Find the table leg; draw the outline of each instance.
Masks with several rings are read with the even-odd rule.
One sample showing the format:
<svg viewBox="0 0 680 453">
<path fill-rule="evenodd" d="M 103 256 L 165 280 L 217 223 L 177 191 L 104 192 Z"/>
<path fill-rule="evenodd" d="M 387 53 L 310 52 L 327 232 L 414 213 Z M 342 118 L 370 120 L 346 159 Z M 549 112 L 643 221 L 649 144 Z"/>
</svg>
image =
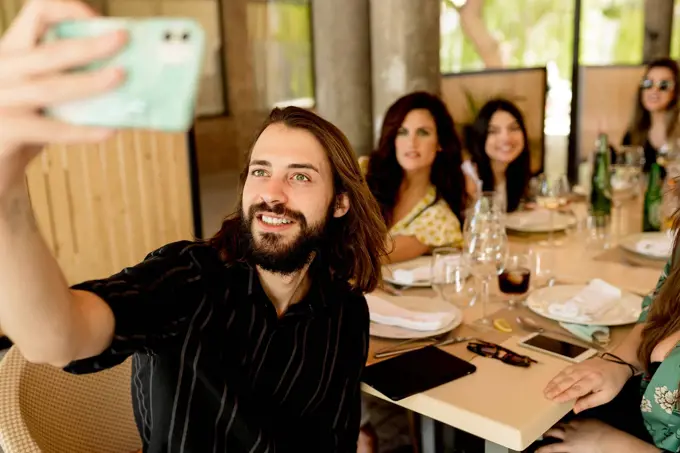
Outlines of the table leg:
<svg viewBox="0 0 680 453">
<path fill-rule="evenodd" d="M 500 445 L 492 442 L 486 439 L 485 443 L 485 447 L 484 452 L 487 453 L 519 453 L 514 450 L 511 450 L 506 447 Z"/>
<path fill-rule="evenodd" d="M 435 420 L 432 419 L 421 414 L 420 419 L 420 430 L 421 444 L 420 453 L 437 453 L 437 437 L 436 433 Z"/>
</svg>

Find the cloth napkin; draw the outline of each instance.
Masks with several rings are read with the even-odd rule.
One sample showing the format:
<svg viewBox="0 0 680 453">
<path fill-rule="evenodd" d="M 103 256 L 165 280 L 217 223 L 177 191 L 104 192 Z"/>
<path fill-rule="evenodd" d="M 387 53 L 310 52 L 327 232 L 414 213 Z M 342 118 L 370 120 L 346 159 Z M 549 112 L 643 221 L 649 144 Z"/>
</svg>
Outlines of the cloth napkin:
<svg viewBox="0 0 680 453">
<path fill-rule="evenodd" d="M 372 294 L 365 295 L 368 304 L 370 315 L 370 320 L 376 323 L 400 327 L 417 331 L 433 331 L 438 330 L 448 325 L 453 322 L 456 316 L 456 312 L 419 312 L 410 310 L 396 305 L 388 300 Z"/>
<path fill-rule="evenodd" d="M 641 240 L 636 243 L 635 247 L 638 252 L 643 254 L 661 258 L 670 256 L 672 251 L 673 239 L 673 233 L 669 232 L 668 234 L 655 239 L 647 239 Z"/>
<path fill-rule="evenodd" d="M 593 279 L 587 286 L 570 299 L 562 303 L 556 302 L 551 303 L 548 307 L 548 312 L 554 316 L 570 319 L 575 323 L 589 322 L 602 316 L 616 305 L 621 298 L 622 294 L 620 289 L 600 279 Z"/>
<path fill-rule="evenodd" d="M 596 340 L 594 335 L 599 332 L 603 336 L 608 339 L 610 335 L 610 329 L 606 326 L 594 326 L 570 323 L 559 322 L 559 325 L 577 337 L 587 342 L 591 342 Z"/>
<path fill-rule="evenodd" d="M 430 266 L 421 266 L 410 270 L 402 269 L 397 269 L 392 272 L 394 280 L 402 284 L 406 285 L 410 285 L 418 281 L 425 281 L 429 282 L 431 279 L 431 270 Z"/>
<path fill-rule="evenodd" d="M 536 209 L 534 210 L 517 212 L 512 215 L 515 216 L 518 226 L 522 227 L 536 225 L 548 225 L 550 220 L 550 212 L 546 210 L 542 209 Z M 557 215 L 556 213 L 555 218 L 556 220 Z"/>
</svg>

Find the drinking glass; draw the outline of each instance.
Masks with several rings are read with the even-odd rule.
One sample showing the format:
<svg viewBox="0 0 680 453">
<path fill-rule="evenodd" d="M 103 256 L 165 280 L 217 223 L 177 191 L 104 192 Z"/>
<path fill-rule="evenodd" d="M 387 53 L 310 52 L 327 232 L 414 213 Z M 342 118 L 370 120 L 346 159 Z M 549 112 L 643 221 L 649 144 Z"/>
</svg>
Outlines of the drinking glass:
<svg viewBox="0 0 680 453">
<path fill-rule="evenodd" d="M 508 248 L 508 242 L 503 223 L 495 215 L 479 215 L 471 223 L 475 226 L 467 232 L 465 247 L 465 255 L 472 274 L 481 282 L 482 318 L 474 323 L 488 326 L 492 323 L 488 316 L 489 292 L 489 284 L 492 278 L 499 275 L 503 270 Z"/>
<path fill-rule="evenodd" d="M 531 272 L 532 276 L 530 283 L 532 288 L 534 289 L 543 287 L 549 284 L 550 280 L 555 277 L 554 268 L 554 263 L 555 255 L 558 251 L 556 249 L 552 249 L 539 247 L 531 247 L 528 253 L 528 257 L 531 267 Z"/>
<path fill-rule="evenodd" d="M 586 239 L 585 241 L 588 252 L 596 252 L 604 249 L 608 249 L 612 247 L 611 238 L 611 216 L 595 215 L 589 213 L 586 217 L 585 221 Z"/>
<path fill-rule="evenodd" d="M 644 178 L 642 178 L 642 172 L 645 163 L 645 159 L 643 147 L 635 145 L 626 145 L 619 148 L 619 154 L 623 154 L 624 163 L 628 177 L 630 178 L 633 183 L 636 196 L 643 194 L 646 188 Z"/>
<path fill-rule="evenodd" d="M 507 300 L 509 307 L 513 309 L 522 302 L 529 290 L 532 265 L 530 257 L 525 254 L 511 254 L 506 257 L 505 263 L 502 271 L 498 277 L 499 288 L 500 292 L 509 296 Z"/>
<path fill-rule="evenodd" d="M 641 174 L 644 161 L 644 152 L 641 146 L 622 146 L 614 150 L 611 163 L 612 173 L 611 179 L 612 195 L 612 211 L 613 235 L 616 237 L 621 236 L 623 232 L 624 220 L 623 207 L 626 202 L 638 196 L 641 192 Z"/>
<path fill-rule="evenodd" d="M 475 231 L 485 227 L 488 222 L 496 222 L 502 224 L 504 223 L 505 208 L 503 200 L 496 196 L 496 192 L 483 192 L 479 198 L 465 211 L 465 220 L 463 226 L 463 237 L 465 238 L 471 231 Z"/>
<path fill-rule="evenodd" d="M 553 248 L 556 244 L 554 238 L 554 213 L 567 205 L 569 200 L 570 191 L 571 189 L 566 175 L 561 175 L 557 177 L 551 178 L 545 175 L 541 175 L 538 180 L 538 192 L 536 196 L 536 201 L 538 205 L 549 211 L 549 233 L 547 245 Z"/>
<path fill-rule="evenodd" d="M 470 203 L 468 210 L 476 213 L 495 212 L 503 215 L 506 211 L 505 195 L 494 191 L 484 191 L 479 193 L 477 198 Z"/>
<path fill-rule="evenodd" d="M 432 286 L 438 294 L 441 299 L 463 309 L 468 307 L 474 302 L 475 296 L 474 288 L 468 285 L 468 278 L 470 275 L 470 269 L 464 256 L 458 249 L 447 247 L 433 249 L 432 256 L 431 272 L 432 280 Z"/>
</svg>

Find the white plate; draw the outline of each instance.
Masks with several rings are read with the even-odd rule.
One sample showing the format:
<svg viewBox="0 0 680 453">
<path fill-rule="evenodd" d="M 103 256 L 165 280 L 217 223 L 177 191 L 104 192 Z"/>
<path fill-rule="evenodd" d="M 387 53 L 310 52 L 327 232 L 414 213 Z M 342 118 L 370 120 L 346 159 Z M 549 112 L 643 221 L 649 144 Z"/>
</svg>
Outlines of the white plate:
<svg viewBox="0 0 680 453">
<path fill-rule="evenodd" d="M 527 307 L 534 312 L 546 318 L 561 322 L 565 322 L 570 323 L 575 322 L 573 319 L 556 316 L 548 312 L 548 306 L 553 302 L 562 303 L 573 297 L 587 285 L 559 285 L 555 286 L 542 288 L 532 292 L 527 299 Z M 578 321 L 577 324 L 600 326 L 616 326 L 636 323 L 639 317 L 641 310 L 642 297 L 626 291 L 622 291 L 622 297 L 618 305 L 610 310 L 599 319 L 594 319 L 588 322 Z"/>
<path fill-rule="evenodd" d="M 544 210 L 533 210 L 531 211 L 520 211 L 508 214 L 505 220 L 506 228 L 510 230 L 527 233 L 547 233 L 551 231 L 549 212 Z M 553 220 L 552 231 L 562 231 L 574 225 L 576 221 L 574 217 L 560 212 L 553 212 Z"/>
<path fill-rule="evenodd" d="M 642 250 L 638 250 L 637 245 L 640 241 L 661 241 L 665 239 L 668 234 L 664 232 L 650 232 L 646 233 L 640 233 L 627 236 L 622 239 L 620 244 L 621 248 L 628 252 L 651 260 L 666 261 L 670 258 L 671 252 L 670 248 L 668 254 L 664 256 L 652 253 L 646 253 Z"/>
<path fill-rule="evenodd" d="M 392 272 L 399 269 L 410 270 L 423 266 L 427 267 L 431 267 L 432 256 L 423 256 L 409 261 L 382 266 L 382 277 L 387 282 L 395 285 L 413 287 L 431 287 L 431 279 L 421 280 L 416 281 L 410 284 L 405 283 L 398 280 L 394 279 Z"/>
<path fill-rule="evenodd" d="M 398 270 L 411 270 L 420 267 L 424 267 L 431 268 L 433 256 L 422 256 L 412 260 L 394 264 L 382 266 L 382 274 L 383 280 L 394 285 L 403 287 L 422 288 L 428 288 L 432 286 L 431 278 L 421 280 L 417 280 L 412 283 L 403 282 L 394 278 L 393 271 Z M 465 270 L 462 273 L 461 278 L 466 279 L 470 276 L 469 271 Z"/>
<path fill-rule="evenodd" d="M 440 329 L 432 331 L 417 331 L 395 326 L 381 324 L 370 322 L 370 335 L 381 338 L 398 339 L 425 338 L 442 334 L 451 331 L 461 324 L 463 319 L 463 314 L 460 309 L 439 299 L 434 298 L 411 296 L 406 295 L 402 296 L 390 296 L 381 294 L 380 297 L 384 298 L 395 304 L 414 311 L 431 312 L 455 312 L 456 315 L 453 321 Z"/>
</svg>

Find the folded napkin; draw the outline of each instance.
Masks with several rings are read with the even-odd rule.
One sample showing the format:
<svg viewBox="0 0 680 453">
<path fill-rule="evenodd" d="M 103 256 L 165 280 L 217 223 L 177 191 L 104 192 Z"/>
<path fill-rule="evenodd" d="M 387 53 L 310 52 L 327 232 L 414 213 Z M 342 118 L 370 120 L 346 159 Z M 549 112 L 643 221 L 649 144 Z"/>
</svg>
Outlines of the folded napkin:
<svg viewBox="0 0 680 453">
<path fill-rule="evenodd" d="M 550 220 L 550 211 L 541 208 L 535 210 L 519 212 L 515 214 L 512 214 L 516 216 L 518 226 L 522 226 L 543 225 L 548 225 Z"/>
<path fill-rule="evenodd" d="M 597 342 L 608 343 L 610 332 L 609 328 L 605 326 L 593 326 L 578 324 L 560 322 L 559 325 L 577 337 L 587 342 L 597 341 L 594 334 L 600 333 L 599 337 L 604 337 L 607 341 L 599 341 Z"/>
<path fill-rule="evenodd" d="M 392 272 L 393 279 L 401 284 L 410 285 L 416 282 L 421 281 L 429 282 L 431 279 L 431 270 L 430 266 L 421 266 L 410 270 L 402 269 L 397 269 Z"/>
<path fill-rule="evenodd" d="M 673 237 L 672 232 L 654 239 L 644 239 L 637 242 L 635 246 L 636 250 L 640 253 L 647 255 L 661 258 L 668 257 L 671 255 L 673 243 Z"/>
<path fill-rule="evenodd" d="M 621 298 L 622 294 L 620 289 L 600 279 L 593 279 L 587 286 L 570 299 L 562 303 L 554 302 L 548 306 L 548 312 L 554 316 L 570 319 L 573 323 L 589 322 L 602 316 L 616 305 Z"/>
<path fill-rule="evenodd" d="M 372 294 L 365 295 L 368 304 L 370 315 L 370 320 L 376 323 L 400 327 L 417 331 L 433 331 L 438 330 L 452 323 L 456 317 L 456 312 L 416 312 L 396 305 L 385 299 Z"/>
</svg>

